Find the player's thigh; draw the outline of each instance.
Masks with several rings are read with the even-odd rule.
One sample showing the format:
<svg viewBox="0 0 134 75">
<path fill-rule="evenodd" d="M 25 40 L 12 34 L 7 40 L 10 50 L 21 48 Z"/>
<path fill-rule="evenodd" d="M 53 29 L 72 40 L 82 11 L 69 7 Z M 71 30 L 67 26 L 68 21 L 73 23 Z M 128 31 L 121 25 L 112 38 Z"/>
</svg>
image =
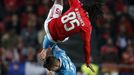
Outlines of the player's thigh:
<svg viewBox="0 0 134 75">
<path fill-rule="evenodd" d="M 62 13 L 63 7 L 63 6 L 58 4 L 54 4 L 50 10 L 49 12 L 46 20 L 50 20 L 51 19 L 60 17 Z"/>
</svg>

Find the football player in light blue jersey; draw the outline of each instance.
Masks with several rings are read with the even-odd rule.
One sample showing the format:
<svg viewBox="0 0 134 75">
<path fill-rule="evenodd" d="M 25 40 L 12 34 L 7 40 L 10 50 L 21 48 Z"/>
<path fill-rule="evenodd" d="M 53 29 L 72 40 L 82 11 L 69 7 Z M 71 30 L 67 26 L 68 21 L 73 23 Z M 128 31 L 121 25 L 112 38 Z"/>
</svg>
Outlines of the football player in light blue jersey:
<svg viewBox="0 0 134 75">
<path fill-rule="evenodd" d="M 46 54 L 43 50 L 42 54 L 42 58 L 43 56 L 45 60 L 44 63 L 44 65 L 42 65 L 50 71 L 54 71 L 55 73 L 55 75 L 76 75 L 76 68 L 74 64 L 73 64 L 71 60 L 67 55 L 64 50 L 60 49 L 62 48 L 59 48 L 57 44 L 49 41 L 46 40 L 48 40 L 47 35 L 45 38 L 44 36 L 45 40 L 44 44 L 45 42 L 49 44 L 49 49 L 47 49 L 48 54 L 49 54 L 50 55 L 44 55 Z M 53 54 L 51 56 L 49 53 Z M 47 45 L 42 45 L 45 46 Z"/>
</svg>

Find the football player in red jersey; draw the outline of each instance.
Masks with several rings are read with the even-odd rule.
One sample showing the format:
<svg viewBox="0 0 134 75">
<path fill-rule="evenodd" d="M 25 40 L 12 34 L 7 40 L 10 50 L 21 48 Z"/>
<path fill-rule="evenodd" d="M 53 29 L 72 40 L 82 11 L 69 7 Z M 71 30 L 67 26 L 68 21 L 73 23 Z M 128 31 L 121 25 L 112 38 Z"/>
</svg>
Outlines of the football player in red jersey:
<svg viewBox="0 0 134 75">
<path fill-rule="evenodd" d="M 91 17 L 91 19 L 97 18 L 95 17 L 101 14 L 100 5 L 100 4 L 93 5 L 92 7 L 83 6 L 80 2 L 79 0 L 68 0 L 69 2 L 70 7 L 66 12 L 62 14 L 63 6 L 63 0 L 55 0 L 54 4 L 50 10 L 47 18 L 45 21 L 44 25 L 46 33 L 46 36 L 44 38 L 43 45 L 43 49 L 41 53 L 40 54 L 40 58 L 44 59 L 46 59 L 42 57 L 47 54 L 43 54 L 48 52 L 46 52 L 49 46 L 53 46 L 51 45 L 54 44 L 58 42 L 63 42 L 67 40 L 68 38 L 69 37 L 77 33 L 81 33 L 81 34 L 83 41 L 83 47 L 85 55 L 85 59 L 87 66 L 88 67 L 93 71 L 94 71 L 91 65 L 90 64 L 90 41 L 92 29 L 92 27 L 89 17 Z"/>
</svg>

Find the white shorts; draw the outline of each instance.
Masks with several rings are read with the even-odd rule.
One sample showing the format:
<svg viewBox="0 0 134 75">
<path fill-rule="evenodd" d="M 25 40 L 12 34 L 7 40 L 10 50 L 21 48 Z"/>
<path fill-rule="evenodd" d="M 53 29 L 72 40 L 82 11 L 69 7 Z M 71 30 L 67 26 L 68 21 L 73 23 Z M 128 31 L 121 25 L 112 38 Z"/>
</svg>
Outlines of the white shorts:
<svg viewBox="0 0 134 75">
<path fill-rule="evenodd" d="M 52 19 L 60 17 L 62 13 L 63 7 L 63 6 L 58 4 L 54 4 L 50 10 L 48 14 L 48 16 L 45 21 L 44 23 L 44 27 L 46 34 L 48 37 L 48 38 L 51 42 L 55 42 L 52 38 L 49 32 L 48 25 L 48 24 Z"/>
</svg>

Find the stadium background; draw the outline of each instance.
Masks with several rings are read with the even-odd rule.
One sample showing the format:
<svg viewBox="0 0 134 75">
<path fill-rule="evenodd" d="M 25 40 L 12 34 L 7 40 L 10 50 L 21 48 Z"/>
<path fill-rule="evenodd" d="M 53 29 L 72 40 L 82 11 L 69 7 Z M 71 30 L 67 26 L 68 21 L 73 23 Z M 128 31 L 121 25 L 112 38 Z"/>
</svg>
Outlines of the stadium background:
<svg viewBox="0 0 134 75">
<path fill-rule="evenodd" d="M 45 34 L 43 25 L 44 21 L 47 16 L 49 10 L 53 3 L 51 0 L 0 0 L 0 75 L 39 75 L 46 71 L 41 67 L 39 60 L 37 57 L 37 55 L 42 47 L 42 39 Z M 91 60 L 94 65 L 95 63 L 98 68 L 98 74 L 96 75 L 134 75 L 134 21 L 134 1 L 132 0 L 99 0 L 104 3 L 103 4 L 102 9 L 104 13 L 104 19 L 99 18 L 92 24 L 97 25 L 93 27 L 93 29 L 91 41 Z M 82 69 L 81 71 L 81 67 L 84 63 L 84 56 L 80 34 L 78 34 L 71 37 L 70 40 L 64 43 L 60 44 L 61 48 L 65 49 L 67 54 L 68 54 L 77 67 L 77 69 L 78 75 L 86 75 Z M 67 0 L 64 0 L 64 10 L 65 12 L 68 8 L 68 4 Z M 85 4 L 90 4 L 94 1 L 92 0 L 80 0 Z M 96 74 L 92 74 L 90 75 L 94 75 Z"/>
</svg>

